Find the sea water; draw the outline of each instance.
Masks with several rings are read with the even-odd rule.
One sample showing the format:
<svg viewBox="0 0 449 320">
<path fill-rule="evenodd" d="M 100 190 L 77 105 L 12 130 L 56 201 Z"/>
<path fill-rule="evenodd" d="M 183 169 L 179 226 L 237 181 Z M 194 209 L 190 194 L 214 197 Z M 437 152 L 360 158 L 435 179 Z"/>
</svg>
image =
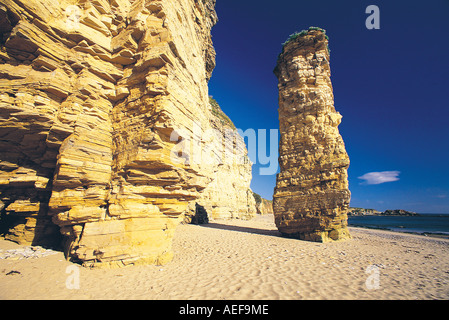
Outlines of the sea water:
<svg viewBox="0 0 449 320">
<path fill-rule="evenodd" d="M 379 216 L 375 215 L 357 216 L 348 216 L 348 222 L 349 226 L 369 228 L 391 230 L 391 231 L 424 234 L 436 234 L 449 236 L 449 214 L 422 214 L 418 216 Z"/>
</svg>

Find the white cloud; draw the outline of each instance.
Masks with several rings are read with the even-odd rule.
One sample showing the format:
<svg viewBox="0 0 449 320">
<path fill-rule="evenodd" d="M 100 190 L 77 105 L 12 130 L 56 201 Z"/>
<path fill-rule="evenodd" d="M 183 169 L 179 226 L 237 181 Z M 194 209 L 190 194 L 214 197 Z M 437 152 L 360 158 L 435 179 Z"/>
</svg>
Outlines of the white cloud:
<svg viewBox="0 0 449 320">
<path fill-rule="evenodd" d="M 384 171 L 382 172 L 369 172 L 357 178 L 363 180 L 365 180 L 360 184 L 373 185 L 380 184 L 388 182 L 397 181 L 399 180 L 398 174 L 399 176 L 400 172 L 401 171 Z"/>
</svg>

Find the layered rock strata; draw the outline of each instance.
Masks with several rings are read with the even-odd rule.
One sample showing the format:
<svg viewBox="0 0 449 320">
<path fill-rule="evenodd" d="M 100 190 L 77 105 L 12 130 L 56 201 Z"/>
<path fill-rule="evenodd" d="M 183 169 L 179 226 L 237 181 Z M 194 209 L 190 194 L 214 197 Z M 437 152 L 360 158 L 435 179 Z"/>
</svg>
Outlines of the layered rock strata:
<svg viewBox="0 0 449 320">
<path fill-rule="evenodd" d="M 207 211 L 211 219 L 231 219 L 235 218 L 247 220 L 250 219 L 256 215 L 256 203 L 251 191 L 250 187 L 252 176 L 252 164 L 249 159 L 248 154 L 244 140 L 239 134 L 231 120 L 225 115 L 216 101 L 212 98 L 210 98 L 211 113 L 210 122 L 212 130 L 208 130 L 210 134 L 205 134 L 205 141 L 207 145 L 203 160 L 206 160 L 211 166 L 213 179 L 201 194 L 199 201 Z"/>
<path fill-rule="evenodd" d="M 346 239 L 350 237 L 347 227 L 347 214 L 350 197 L 347 172 L 349 160 L 343 141 L 338 129 L 342 116 L 334 109 L 333 94 L 330 73 L 328 41 L 324 32 L 318 28 L 311 28 L 306 32 L 293 35 L 285 45 L 279 57 L 275 73 L 279 81 L 279 116 L 281 136 L 279 154 L 280 172 L 277 177 L 274 195 L 274 206 L 275 222 L 280 232 L 285 235 L 305 240 L 322 242 Z"/>
<path fill-rule="evenodd" d="M 267 214 L 273 214 L 273 205 L 272 201 L 262 198 L 260 203 L 256 203 L 256 207 L 257 213 L 262 215 Z"/>
<path fill-rule="evenodd" d="M 3 151 L 0 160 L 1 223 L 7 238 L 23 243 L 59 242 L 59 231 L 64 236 L 66 255 L 88 266 L 119 266 L 144 263 L 164 263 L 172 258 L 171 242 L 176 225 L 195 208 L 195 203 L 214 197 L 212 192 L 202 192 L 224 174 L 218 163 L 191 161 L 195 154 L 174 151 L 181 140 L 199 141 L 200 151 L 209 144 L 202 135 L 210 129 L 222 138 L 212 125 L 214 117 L 209 102 L 207 83 L 215 66 L 215 52 L 212 45 L 210 30 L 217 20 L 214 8 L 215 0 L 134 0 L 63 0 L 58 2 L 47 0 L 0 0 L 1 47 L 0 56 L 0 146 Z M 236 204 L 247 208 L 247 201 Z"/>
</svg>

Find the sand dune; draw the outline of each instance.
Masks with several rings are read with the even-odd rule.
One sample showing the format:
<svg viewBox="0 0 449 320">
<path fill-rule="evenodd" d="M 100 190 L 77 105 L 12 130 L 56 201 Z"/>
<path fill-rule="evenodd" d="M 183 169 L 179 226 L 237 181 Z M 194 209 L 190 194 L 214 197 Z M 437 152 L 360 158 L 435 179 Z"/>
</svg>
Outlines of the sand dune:
<svg viewBox="0 0 449 320">
<path fill-rule="evenodd" d="M 449 241 L 384 231 L 350 228 L 353 240 L 325 244 L 308 242 L 280 237 L 274 224 L 272 214 L 258 217 L 250 221 L 216 221 L 204 226 L 182 225 L 178 227 L 174 241 L 175 259 L 165 266 L 140 266 L 109 270 L 80 268 L 64 259 L 63 254 L 59 253 L 38 258 L 16 260 L 0 259 L 0 298 L 5 299 L 253 299 L 449 299 Z M 9 249 L 22 247 L 9 241 L 0 240 L 0 257 Z M 79 289 L 68 289 L 66 284 L 73 287 L 73 278 L 79 269 Z"/>
</svg>

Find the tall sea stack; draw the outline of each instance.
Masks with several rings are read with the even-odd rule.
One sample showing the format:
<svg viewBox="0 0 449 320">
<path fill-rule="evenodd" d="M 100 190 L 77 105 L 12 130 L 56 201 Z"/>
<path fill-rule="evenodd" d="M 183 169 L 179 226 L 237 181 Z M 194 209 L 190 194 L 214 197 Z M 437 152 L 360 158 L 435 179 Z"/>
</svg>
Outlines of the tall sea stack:
<svg viewBox="0 0 449 320">
<path fill-rule="evenodd" d="M 349 158 L 338 129 L 342 116 L 334 109 L 333 93 L 330 75 L 328 40 L 324 30 L 317 28 L 309 28 L 309 30 L 294 34 L 284 45 L 274 72 L 279 81 L 279 116 L 281 136 L 279 155 L 280 171 L 278 175 L 274 195 L 274 206 L 275 222 L 281 234 L 305 240 L 324 242 L 351 238 L 347 228 L 347 214 L 350 198 L 347 170 L 349 165 Z"/>
</svg>

